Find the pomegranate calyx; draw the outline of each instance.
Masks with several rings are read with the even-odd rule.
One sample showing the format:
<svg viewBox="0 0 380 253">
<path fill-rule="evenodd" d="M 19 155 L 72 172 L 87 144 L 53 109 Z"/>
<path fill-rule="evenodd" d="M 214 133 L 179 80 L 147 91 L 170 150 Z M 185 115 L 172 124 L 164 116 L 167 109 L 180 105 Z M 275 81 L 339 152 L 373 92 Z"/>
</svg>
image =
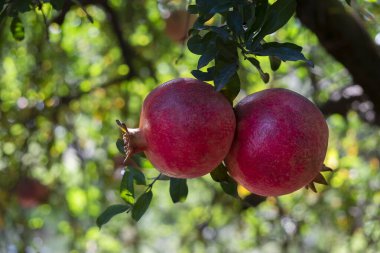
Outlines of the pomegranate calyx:
<svg viewBox="0 0 380 253">
<path fill-rule="evenodd" d="M 125 123 L 120 121 L 121 120 L 116 120 L 116 122 L 120 129 L 122 134 L 122 137 L 124 145 L 125 158 L 123 162 L 124 165 L 126 165 L 130 157 L 134 154 L 140 152 L 144 150 L 146 146 L 146 141 L 142 134 L 140 130 L 138 129 L 127 128 L 126 124 Z"/>
<path fill-rule="evenodd" d="M 307 189 L 309 189 L 316 193 L 317 193 L 317 190 L 314 184 L 315 183 L 326 185 L 328 185 L 328 183 L 324 177 L 321 173 L 318 173 L 316 177 L 307 185 L 304 187 Z M 323 164 L 320 171 L 323 172 L 328 171 L 332 172 L 333 171 L 332 169 L 328 167 Z"/>
</svg>

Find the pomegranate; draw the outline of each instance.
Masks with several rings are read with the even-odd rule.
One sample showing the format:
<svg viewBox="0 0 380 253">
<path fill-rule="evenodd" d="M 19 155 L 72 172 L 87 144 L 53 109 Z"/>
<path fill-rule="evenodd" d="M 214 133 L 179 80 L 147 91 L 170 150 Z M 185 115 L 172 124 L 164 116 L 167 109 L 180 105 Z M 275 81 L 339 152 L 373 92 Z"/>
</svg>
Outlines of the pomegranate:
<svg viewBox="0 0 380 253">
<path fill-rule="evenodd" d="M 178 43 L 182 43 L 187 39 L 188 35 L 188 31 L 192 26 L 196 20 L 197 16 L 193 14 L 188 13 L 186 10 L 176 10 L 172 12 L 171 12 L 168 18 L 165 19 L 166 26 L 165 27 L 165 32 L 168 37 L 173 41 Z"/>
<path fill-rule="evenodd" d="M 139 129 L 129 129 L 122 123 L 118 122 L 124 132 L 124 147 L 127 159 L 134 153 L 143 151 L 154 166 L 165 175 L 180 178 L 192 178 L 202 176 L 212 171 L 226 156 L 233 140 L 236 122 L 232 106 L 224 96 L 214 90 L 212 86 L 196 79 L 186 79 L 180 78 L 165 83 L 157 87 L 147 96 L 143 104 L 140 119 Z"/>
<path fill-rule="evenodd" d="M 229 153 L 225 161 L 232 177 L 239 183 L 253 193 L 264 196 L 276 196 L 290 193 L 310 184 L 311 189 L 315 189 L 313 182 L 326 183 L 320 172 L 325 169 L 323 162 L 326 154 L 328 139 L 328 128 L 323 116 L 317 107 L 304 97 L 290 90 L 275 88 L 255 93 L 245 98 L 236 106 L 235 111 L 237 122 L 235 137 Z"/>
</svg>

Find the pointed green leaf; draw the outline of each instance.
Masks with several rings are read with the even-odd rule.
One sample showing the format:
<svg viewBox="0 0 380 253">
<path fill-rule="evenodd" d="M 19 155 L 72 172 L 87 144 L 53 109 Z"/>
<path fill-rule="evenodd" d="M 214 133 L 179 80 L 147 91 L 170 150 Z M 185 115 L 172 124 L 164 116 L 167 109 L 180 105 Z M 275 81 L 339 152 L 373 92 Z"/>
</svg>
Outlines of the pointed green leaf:
<svg viewBox="0 0 380 253">
<path fill-rule="evenodd" d="M 236 62 L 231 62 L 233 63 L 227 64 L 218 69 L 217 73 L 214 79 L 215 86 L 217 91 L 220 91 L 230 80 L 233 75 L 237 72 L 238 66 Z"/>
<path fill-rule="evenodd" d="M 268 15 L 264 24 L 260 32 L 260 36 L 258 37 L 262 38 L 266 35 L 270 34 L 276 31 L 286 24 L 291 17 L 292 17 L 295 12 L 297 3 L 296 4 L 296 0 L 277 0 L 274 4 L 270 6 L 268 11 Z"/>
<path fill-rule="evenodd" d="M 137 185 L 146 185 L 146 181 L 145 176 L 141 170 L 131 167 L 129 167 L 129 172 L 133 174 L 133 177 Z"/>
<path fill-rule="evenodd" d="M 202 81 L 212 81 L 214 79 L 215 71 L 215 66 L 209 68 L 207 68 L 207 72 L 203 72 L 199 70 L 195 70 L 191 71 L 192 75 L 196 78 Z"/>
<path fill-rule="evenodd" d="M 131 206 L 129 205 L 123 205 L 120 204 L 116 205 L 112 205 L 106 208 L 106 210 L 101 214 L 99 216 L 96 220 L 96 223 L 99 228 L 99 229 L 111 219 L 116 215 L 121 213 L 125 212 L 130 209 Z"/>
<path fill-rule="evenodd" d="M 236 98 L 240 91 L 240 79 L 236 71 L 234 75 L 233 75 L 229 81 L 221 91 L 222 94 L 230 101 L 231 105 L 232 105 L 235 98 Z"/>
<path fill-rule="evenodd" d="M 172 199 L 173 203 L 182 202 L 186 200 L 188 193 L 187 179 L 172 178 L 170 180 L 170 195 Z"/>
<path fill-rule="evenodd" d="M 237 185 L 237 183 L 233 180 L 232 179 L 227 182 L 221 182 L 220 184 L 224 192 L 233 197 L 238 198 Z"/>
<path fill-rule="evenodd" d="M 135 204 L 132 209 L 132 217 L 135 221 L 139 221 L 142 216 L 144 215 L 148 208 L 151 202 L 153 195 L 152 191 L 150 189 L 150 191 L 143 193 L 137 200 Z"/>
<path fill-rule="evenodd" d="M 222 163 L 219 165 L 213 170 L 210 174 L 213 180 L 217 182 L 228 182 L 230 177 L 227 172 L 227 167 L 225 167 Z"/>
<path fill-rule="evenodd" d="M 283 61 L 296 61 L 301 60 L 306 62 L 311 66 L 313 66 L 313 63 L 305 58 L 305 56 L 301 53 L 302 49 L 302 47 L 300 47 L 294 44 L 290 43 L 285 43 L 269 42 L 271 43 L 267 43 L 263 44 L 261 48 L 253 52 L 257 55 L 260 56 L 275 56 L 282 60 Z"/>
<path fill-rule="evenodd" d="M 270 78 L 268 73 L 265 73 L 262 69 L 260 65 L 260 63 L 257 59 L 253 58 L 249 57 L 251 58 L 247 58 L 252 64 L 252 65 L 256 67 L 256 68 L 259 72 L 261 79 L 266 83 L 270 82 L 269 81 L 269 77 Z"/>
<path fill-rule="evenodd" d="M 216 45 L 211 43 L 207 49 L 204 52 L 199 59 L 197 68 L 200 69 L 207 65 L 215 58 L 216 54 Z"/>
</svg>

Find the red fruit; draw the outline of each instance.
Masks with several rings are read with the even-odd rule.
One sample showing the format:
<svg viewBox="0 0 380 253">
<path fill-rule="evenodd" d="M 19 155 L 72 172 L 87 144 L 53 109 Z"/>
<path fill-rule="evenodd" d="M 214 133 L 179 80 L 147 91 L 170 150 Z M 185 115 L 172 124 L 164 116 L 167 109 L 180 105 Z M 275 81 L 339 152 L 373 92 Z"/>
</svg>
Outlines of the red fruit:
<svg viewBox="0 0 380 253">
<path fill-rule="evenodd" d="M 38 206 L 40 204 L 44 203 L 48 200 L 50 191 L 48 187 L 40 183 L 38 180 L 30 178 L 22 178 L 17 184 L 15 190 L 19 204 L 23 207 L 26 208 L 30 208 Z"/>
<path fill-rule="evenodd" d="M 197 16 L 189 13 L 185 10 L 178 10 L 171 12 L 169 17 L 165 20 L 166 25 L 165 28 L 165 32 L 169 38 L 175 42 L 182 43 L 186 40 L 188 36 L 188 32 L 189 28 L 191 28 L 195 21 L 197 17 Z"/>
<path fill-rule="evenodd" d="M 245 98 L 236 106 L 237 128 L 234 141 L 230 151 L 225 161 L 232 177 L 239 183 L 253 193 L 265 196 L 276 196 L 290 193 L 309 184 L 316 178 L 316 182 L 321 182 L 319 173 L 322 169 L 328 142 L 328 127 L 322 114 L 316 106 L 301 95 L 286 89 L 268 89 L 251 95 Z"/>
<path fill-rule="evenodd" d="M 214 90 L 212 86 L 196 79 L 175 79 L 161 85 L 152 91 L 145 99 L 140 117 L 140 129 L 126 129 L 123 123 L 122 128 L 127 131 L 124 136 L 124 140 L 127 158 L 133 153 L 144 151 L 147 157 L 158 170 L 169 176 L 180 178 L 190 178 L 202 176 L 212 171 L 226 157 L 232 142 L 236 123 L 233 109 L 224 96 Z"/>
</svg>

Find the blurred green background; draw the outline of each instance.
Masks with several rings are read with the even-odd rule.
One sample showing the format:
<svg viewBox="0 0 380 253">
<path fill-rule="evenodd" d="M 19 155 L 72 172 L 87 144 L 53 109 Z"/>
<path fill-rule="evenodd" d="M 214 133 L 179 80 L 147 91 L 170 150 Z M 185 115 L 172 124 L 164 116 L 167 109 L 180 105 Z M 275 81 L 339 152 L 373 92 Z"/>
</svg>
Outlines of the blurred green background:
<svg viewBox="0 0 380 253">
<path fill-rule="evenodd" d="M 211 180 L 210 176 L 189 180 L 189 195 L 185 203 L 173 204 L 170 198 L 168 181 L 158 181 L 153 188 L 154 196 L 151 207 L 142 219 L 136 224 L 127 213 L 117 216 L 99 230 L 95 223 L 97 217 L 109 204 L 122 203 L 118 191 L 121 178 L 122 159 L 114 143 L 120 134 L 115 119 L 124 120 L 129 127 L 137 127 L 141 105 L 146 95 L 157 85 L 176 77 L 191 77 L 190 71 L 196 67 L 198 57 L 192 54 L 180 43 L 173 41 L 165 30 L 165 5 L 152 0 L 138 1 L 108 0 L 101 4 L 89 4 L 84 7 L 95 21 L 90 23 L 81 7 L 71 7 L 63 17 L 48 4 L 43 4 L 43 12 L 37 9 L 19 16 L 25 25 L 25 39 L 19 42 L 14 39 L 9 29 L 10 20 L 5 20 L 0 28 L 0 252 L 8 253 L 19 252 L 79 252 L 232 252 L 380 252 L 380 175 L 379 171 L 380 143 L 379 126 L 365 122 L 356 110 L 349 110 L 348 115 L 333 113 L 327 117 L 330 132 L 329 147 L 325 163 L 335 171 L 326 175 L 330 186 L 318 186 L 318 194 L 302 189 L 290 195 L 267 199 L 258 205 L 249 206 L 223 193 L 219 185 Z M 292 19 L 284 28 L 270 37 L 274 40 L 290 41 L 304 47 L 304 54 L 315 63 L 315 69 L 310 69 L 302 62 L 282 64 L 278 72 L 271 73 L 268 59 L 262 58 L 262 68 L 271 74 L 270 84 L 264 84 L 256 70 L 245 61 L 239 73 L 242 81 L 242 90 L 239 99 L 250 93 L 270 87 L 285 87 L 300 93 L 322 106 L 335 92 L 352 83 L 351 75 L 319 45 L 315 35 L 303 27 L 297 19 Z M 358 1 L 355 11 L 359 12 L 370 35 L 380 43 L 379 1 Z M 153 178 L 159 173 L 145 160 L 142 165 L 148 178 Z M 362 111 L 370 116 L 370 106 L 364 106 Z M 48 19 L 48 26 L 44 25 L 43 13 Z M 243 197 L 247 194 L 240 188 L 239 194 Z"/>
</svg>

